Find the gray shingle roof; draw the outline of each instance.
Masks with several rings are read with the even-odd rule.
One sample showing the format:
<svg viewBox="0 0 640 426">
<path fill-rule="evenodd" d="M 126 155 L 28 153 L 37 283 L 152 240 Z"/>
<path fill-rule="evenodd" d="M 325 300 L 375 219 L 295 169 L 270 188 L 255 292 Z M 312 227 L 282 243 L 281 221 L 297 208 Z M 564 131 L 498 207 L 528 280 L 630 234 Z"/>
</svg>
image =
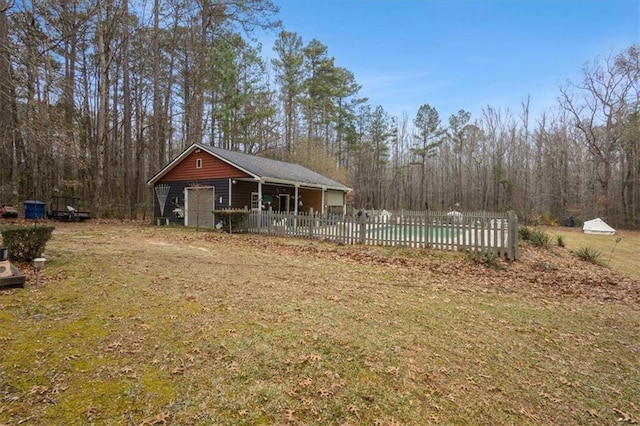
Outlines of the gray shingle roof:
<svg viewBox="0 0 640 426">
<path fill-rule="evenodd" d="M 266 180 L 288 181 L 294 183 L 305 184 L 313 186 L 322 186 L 348 191 L 350 188 L 342 184 L 310 170 L 300 165 L 275 160 L 210 146 L 198 144 L 198 147 L 231 163 L 248 172 Z"/>
</svg>

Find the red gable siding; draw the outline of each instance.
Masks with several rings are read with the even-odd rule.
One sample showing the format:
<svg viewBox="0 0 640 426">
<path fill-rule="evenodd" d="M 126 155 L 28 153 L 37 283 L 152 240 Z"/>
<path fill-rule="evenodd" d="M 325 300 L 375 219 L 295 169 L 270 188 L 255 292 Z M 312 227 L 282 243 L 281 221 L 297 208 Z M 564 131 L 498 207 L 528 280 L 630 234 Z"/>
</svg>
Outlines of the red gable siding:
<svg viewBox="0 0 640 426">
<path fill-rule="evenodd" d="M 249 175 L 221 160 L 205 152 L 196 150 L 185 158 L 172 169 L 164 176 L 159 180 L 164 181 L 182 181 L 219 178 L 238 178 L 249 177 Z M 202 160 L 202 168 L 196 168 L 198 158 Z"/>
</svg>

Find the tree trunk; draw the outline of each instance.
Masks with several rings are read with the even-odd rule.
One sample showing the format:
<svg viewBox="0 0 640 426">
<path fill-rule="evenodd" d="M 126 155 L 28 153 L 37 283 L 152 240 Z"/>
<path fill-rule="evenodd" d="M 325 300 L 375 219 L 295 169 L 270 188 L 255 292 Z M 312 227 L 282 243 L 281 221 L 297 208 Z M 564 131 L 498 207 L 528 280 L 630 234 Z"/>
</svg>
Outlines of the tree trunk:
<svg viewBox="0 0 640 426">
<path fill-rule="evenodd" d="M 8 0 L 0 0 L 0 183 L 0 190 L 5 196 L 17 201 L 18 189 L 18 156 L 23 150 L 20 134 L 18 130 L 17 107 L 15 96 L 15 88 L 12 74 L 11 53 L 8 35 L 9 29 L 7 11 L 11 5 Z"/>
<path fill-rule="evenodd" d="M 101 7 L 99 1 L 98 6 L 97 44 L 99 64 L 98 75 L 99 79 L 98 86 L 98 101 L 96 137 L 95 137 L 92 151 L 93 177 L 94 181 L 93 190 L 92 209 L 97 218 L 101 216 L 103 188 L 104 186 L 104 164 L 105 144 L 107 136 L 107 121 L 109 101 L 109 95 L 108 49 L 105 39 L 105 31 Z"/>
<path fill-rule="evenodd" d="M 121 162 L 124 169 L 123 178 L 125 213 L 126 217 L 132 219 L 134 214 L 132 214 L 135 201 L 133 198 L 133 169 L 132 158 L 133 154 L 132 145 L 132 123 L 131 100 L 129 66 L 129 19 L 128 0 L 123 0 L 123 41 L 122 48 L 123 52 L 122 56 L 123 88 L 123 153 Z"/>
</svg>

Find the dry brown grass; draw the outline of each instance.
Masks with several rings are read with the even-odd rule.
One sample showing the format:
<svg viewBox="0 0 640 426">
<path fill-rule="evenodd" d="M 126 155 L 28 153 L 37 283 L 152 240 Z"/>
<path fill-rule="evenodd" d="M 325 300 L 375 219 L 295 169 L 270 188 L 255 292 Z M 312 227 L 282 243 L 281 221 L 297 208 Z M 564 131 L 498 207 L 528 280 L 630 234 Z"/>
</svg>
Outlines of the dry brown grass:
<svg viewBox="0 0 640 426">
<path fill-rule="evenodd" d="M 580 228 L 548 227 L 546 229 L 549 234 L 562 237 L 568 249 L 575 250 L 585 247 L 592 247 L 602 253 L 602 261 L 607 265 L 614 269 L 633 276 L 640 277 L 640 231 L 634 231 L 618 230 L 615 235 L 600 235 L 584 234 Z"/>
<path fill-rule="evenodd" d="M 430 251 L 338 246 L 316 242 L 200 232 L 187 229 L 92 223 L 58 225 L 45 256 L 50 260 L 42 277 L 43 287 L 0 292 L 0 424 L 205 424 L 613 424 L 619 420 L 640 421 L 640 361 L 640 282 L 606 269 L 577 262 L 567 249 L 548 251 L 523 248 L 523 260 L 493 271 L 471 263 L 463 255 Z"/>
</svg>

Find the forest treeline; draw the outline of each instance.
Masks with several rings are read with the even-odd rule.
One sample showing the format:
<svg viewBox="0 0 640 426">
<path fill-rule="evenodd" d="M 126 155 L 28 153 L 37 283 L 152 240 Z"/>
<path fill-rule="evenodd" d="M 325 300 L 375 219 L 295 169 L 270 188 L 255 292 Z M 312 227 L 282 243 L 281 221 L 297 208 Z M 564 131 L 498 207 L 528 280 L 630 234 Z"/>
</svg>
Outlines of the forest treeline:
<svg viewBox="0 0 640 426">
<path fill-rule="evenodd" d="M 640 49 L 636 44 L 620 51 L 605 52 L 584 66 L 581 81 L 568 82 L 558 89 L 558 105 L 538 116 L 531 116 L 527 99 L 516 112 L 488 104 L 476 118 L 463 109 L 449 117 L 442 117 L 427 98 L 419 110 L 392 117 L 382 106 L 369 105 L 354 74 L 329 55 L 329 48 L 317 40 L 304 41 L 298 34 L 283 30 L 276 6 L 269 0 L 63 0 L 0 1 L 0 202 L 17 204 L 26 199 L 50 200 L 53 195 L 75 195 L 98 217 L 149 217 L 153 193 L 145 182 L 191 143 L 197 142 L 302 164 L 353 187 L 351 203 L 357 208 L 388 209 L 450 209 L 458 203 L 461 210 L 515 210 L 526 219 L 534 217 L 590 219 L 598 215 L 617 227 L 640 228 L 640 116 L 639 105 Z M 273 47 L 259 45 L 255 33 L 270 30 L 278 34 Z M 263 49 L 272 48 L 270 61 L 264 58 Z"/>
</svg>

